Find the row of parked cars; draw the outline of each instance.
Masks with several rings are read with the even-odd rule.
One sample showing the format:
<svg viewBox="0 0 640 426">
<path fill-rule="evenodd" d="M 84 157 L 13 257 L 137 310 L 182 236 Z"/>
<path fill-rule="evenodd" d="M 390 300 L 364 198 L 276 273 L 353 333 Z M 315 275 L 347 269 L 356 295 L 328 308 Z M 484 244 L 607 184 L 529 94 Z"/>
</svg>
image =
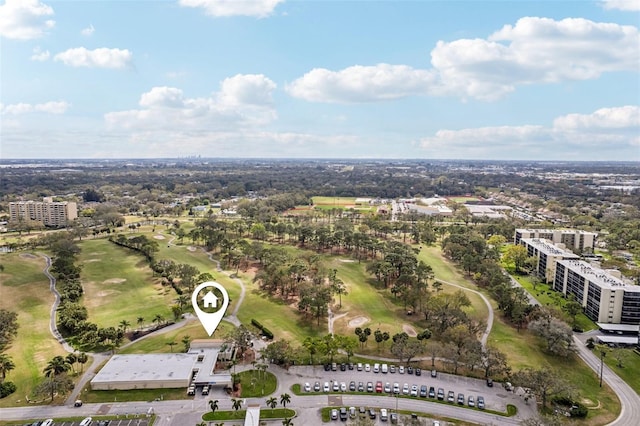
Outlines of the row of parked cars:
<svg viewBox="0 0 640 426">
<path fill-rule="evenodd" d="M 401 388 L 399 383 L 395 382 L 392 386 L 388 381 L 384 385 L 380 380 L 375 383 L 369 381 L 368 383 L 351 381 L 349 383 L 336 381 L 326 382 L 321 386 L 319 381 L 316 381 L 313 386 L 308 382 L 304 383 L 303 388 L 305 392 L 349 392 L 392 393 L 397 395 L 401 393 L 413 397 L 434 398 L 440 400 L 445 400 L 445 392 L 443 388 L 438 388 L 437 392 L 434 386 L 428 387 L 425 385 L 410 385 L 406 382 Z M 458 404 L 463 405 L 466 403 L 469 407 L 485 408 L 485 401 L 483 396 L 474 397 L 470 395 L 466 400 L 463 393 L 458 393 L 457 400 L 454 391 L 449 391 L 446 397 L 447 402 L 453 403 L 457 401 Z"/>
<path fill-rule="evenodd" d="M 375 363 L 372 365 L 368 363 L 356 363 L 358 364 L 350 363 L 328 363 L 324 365 L 325 371 L 337 371 L 338 369 L 341 371 L 353 370 L 378 373 L 387 374 L 387 373 L 412 374 L 419 376 L 423 373 L 420 368 L 415 368 L 409 365 L 408 367 L 391 365 L 384 363 Z M 437 377 L 437 372 L 434 368 L 431 372 L 431 377 Z"/>
<path fill-rule="evenodd" d="M 359 407 L 356 412 L 356 407 L 341 407 L 340 409 L 331 409 L 331 420 L 339 420 L 345 421 L 349 418 L 353 419 L 357 416 L 364 417 L 368 417 L 371 419 L 376 419 L 378 415 L 377 409 L 371 408 Z M 389 413 L 387 409 L 383 408 L 379 409 L 380 421 L 386 421 L 390 420 L 392 424 L 397 424 L 398 417 L 396 412 Z"/>
</svg>

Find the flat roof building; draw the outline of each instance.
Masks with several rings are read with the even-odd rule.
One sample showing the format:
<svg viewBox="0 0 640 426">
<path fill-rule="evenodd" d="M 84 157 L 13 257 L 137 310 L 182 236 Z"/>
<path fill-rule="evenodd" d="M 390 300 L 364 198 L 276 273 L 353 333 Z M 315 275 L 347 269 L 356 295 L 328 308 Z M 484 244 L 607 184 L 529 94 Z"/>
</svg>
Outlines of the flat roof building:
<svg viewBox="0 0 640 426">
<path fill-rule="evenodd" d="M 545 239 L 550 241 L 555 244 L 562 244 L 571 250 L 578 253 L 589 252 L 593 253 L 595 246 L 598 234 L 586 231 L 570 229 L 521 229 L 515 229 L 515 234 L 514 243 L 519 245 L 521 238 L 530 238 Z"/>
<path fill-rule="evenodd" d="M 556 246 L 550 241 L 542 239 L 532 238 L 523 238 L 518 242 L 527 249 L 528 257 L 536 257 L 536 274 L 546 282 L 553 282 L 556 274 L 556 262 L 560 260 L 571 259 L 579 259 L 579 256 L 571 252 Z"/>
<path fill-rule="evenodd" d="M 189 385 L 202 386 L 206 385 L 217 386 L 232 386 L 231 375 L 227 372 L 216 372 L 215 368 L 220 350 L 220 341 L 210 341 L 208 345 L 200 341 L 186 353 L 114 355 L 96 375 L 91 381 L 91 389 L 96 390 L 113 390 L 178 388 L 184 387 L 186 389 Z M 226 349 L 222 348 L 225 355 Z"/>
<path fill-rule="evenodd" d="M 43 201 L 21 201 L 9 203 L 9 212 L 10 220 L 15 222 L 21 220 L 31 220 L 41 222 L 46 226 L 59 227 L 67 226 L 67 222 L 77 218 L 77 204 L 74 202 L 53 202 L 50 197 L 46 197 Z"/>
<path fill-rule="evenodd" d="M 640 323 L 640 286 L 628 285 L 618 278 L 601 269 L 594 267 L 586 262 L 578 260 L 558 260 L 556 267 L 555 277 L 553 283 L 553 289 L 562 293 L 567 296 L 571 295 L 583 306 L 585 315 L 592 320 L 600 323 L 627 324 L 635 325 Z"/>
</svg>

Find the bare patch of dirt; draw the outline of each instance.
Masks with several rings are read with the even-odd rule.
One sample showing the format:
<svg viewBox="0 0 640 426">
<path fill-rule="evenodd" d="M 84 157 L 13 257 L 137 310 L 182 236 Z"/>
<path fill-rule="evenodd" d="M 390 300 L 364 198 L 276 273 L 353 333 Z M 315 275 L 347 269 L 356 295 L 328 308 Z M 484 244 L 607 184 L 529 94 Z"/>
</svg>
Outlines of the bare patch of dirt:
<svg viewBox="0 0 640 426">
<path fill-rule="evenodd" d="M 126 282 L 126 279 L 120 278 L 114 278 L 106 280 L 102 283 L 107 284 L 118 284 Z"/>
<path fill-rule="evenodd" d="M 193 252 L 197 251 L 197 248 L 193 246 L 187 246 L 186 248 L 188 251 Z"/>
<path fill-rule="evenodd" d="M 21 258 L 34 259 L 38 257 L 34 255 L 29 253 L 22 253 L 18 256 Z"/>
<path fill-rule="evenodd" d="M 156 235 L 152 238 L 159 240 L 163 240 L 166 238 L 162 235 Z"/>
<path fill-rule="evenodd" d="M 413 326 L 412 326 L 408 324 L 403 324 L 403 331 L 410 337 L 416 337 L 417 335 L 417 333 Z"/>
<path fill-rule="evenodd" d="M 340 262 L 347 263 L 353 263 L 356 261 L 352 259 L 339 259 Z"/>
<path fill-rule="evenodd" d="M 360 316 L 350 320 L 348 323 L 348 327 L 353 328 L 355 328 L 365 324 L 371 320 L 368 317 Z"/>
</svg>

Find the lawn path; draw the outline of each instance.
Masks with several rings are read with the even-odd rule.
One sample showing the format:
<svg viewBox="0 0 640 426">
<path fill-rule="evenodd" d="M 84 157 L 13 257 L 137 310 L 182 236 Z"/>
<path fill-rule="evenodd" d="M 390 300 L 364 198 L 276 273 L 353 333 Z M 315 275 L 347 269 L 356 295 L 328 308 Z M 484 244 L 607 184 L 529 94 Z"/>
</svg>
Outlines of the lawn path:
<svg viewBox="0 0 640 426">
<path fill-rule="evenodd" d="M 241 290 L 239 298 L 234 308 L 233 312 L 229 315 L 222 319 L 232 324 L 238 328 L 241 324 L 240 320 L 237 317 L 237 313 L 244 300 L 246 291 L 244 284 L 241 279 L 238 278 L 227 272 L 223 271 L 220 265 L 220 261 L 213 258 L 213 253 L 207 253 L 203 247 L 202 249 L 208 257 L 208 259 L 216 264 L 216 270 L 226 275 L 233 280 L 240 286 Z"/>
<path fill-rule="evenodd" d="M 56 288 L 56 280 L 49 271 L 51 267 L 51 258 L 43 254 L 40 255 L 45 259 L 45 267 L 42 271 L 49 280 L 50 286 L 50 290 L 53 294 L 55 299 L 50 312 L 50 331 L 54 338 L 63 346 L 64 350 L 70 353 L 74 352 L 74 350 L 63 337 L 58 330 L 57 325 L 57 311 L 61 298 L 60 294 Z"/>
<path fill-rule="evenodd" d="M 494 311 L 488 299 L 480 292 L 476 290 L 453 283 L 438 279 L 441 282 L 445 284 L 460 288 L 464 291 L 472 292 L 480 296 L 486 305 L 488 309 L 488 313 L 487 324 L 486 328 L 481 339 L 481 343 L 484 351 L 486 348 L 486 344 L 490 333 L 493 326 L 494 318 Z"/>
</svg>

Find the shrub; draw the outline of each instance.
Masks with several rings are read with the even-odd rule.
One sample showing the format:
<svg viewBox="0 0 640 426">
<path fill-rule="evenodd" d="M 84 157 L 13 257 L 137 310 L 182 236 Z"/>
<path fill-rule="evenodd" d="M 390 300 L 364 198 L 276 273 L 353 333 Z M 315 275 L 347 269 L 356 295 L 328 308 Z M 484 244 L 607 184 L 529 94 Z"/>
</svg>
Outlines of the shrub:
<svg viewBox="0 0 640 426">
<path fill-rule="evenodd" d="M 15 392 L 17 388 L 16 389 L 16 385 L 12 382 L 8 381 L 9 382 L 4 382 L 0 383 L 0 398 L 3 398 Z"/>
</svg>

